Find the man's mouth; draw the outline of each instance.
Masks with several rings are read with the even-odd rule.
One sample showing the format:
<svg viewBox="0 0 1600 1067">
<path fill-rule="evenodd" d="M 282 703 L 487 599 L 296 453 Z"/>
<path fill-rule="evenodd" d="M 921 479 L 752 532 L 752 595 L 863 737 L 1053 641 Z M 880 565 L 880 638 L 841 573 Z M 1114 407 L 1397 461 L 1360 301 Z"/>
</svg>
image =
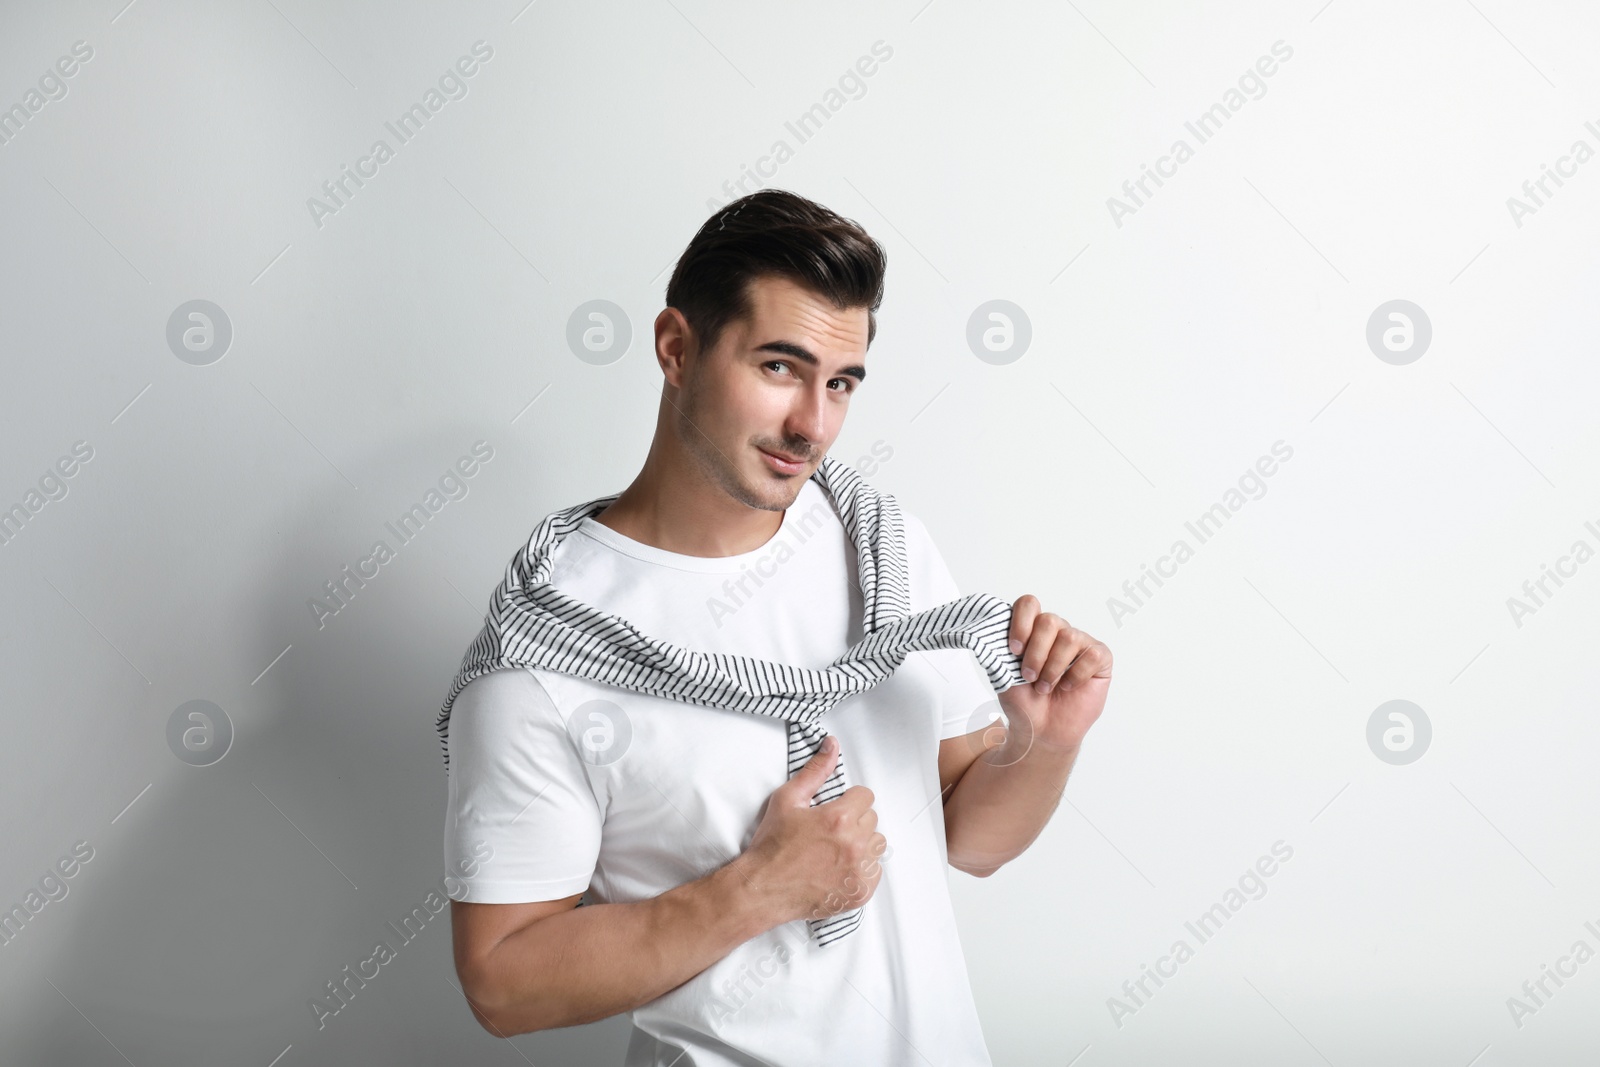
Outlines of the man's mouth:
<svg viewBox="0 0 1600 1067">
<path fill-rule="evenodd" d="M 782 453 L 773 452 L 757 446 L 758 450 L 762 453 L 770 468 L 779 473 L 790 475 L 797 474 L 803 471 L 807 464 L 807 460 L 794 458 Z"/>
</svg>

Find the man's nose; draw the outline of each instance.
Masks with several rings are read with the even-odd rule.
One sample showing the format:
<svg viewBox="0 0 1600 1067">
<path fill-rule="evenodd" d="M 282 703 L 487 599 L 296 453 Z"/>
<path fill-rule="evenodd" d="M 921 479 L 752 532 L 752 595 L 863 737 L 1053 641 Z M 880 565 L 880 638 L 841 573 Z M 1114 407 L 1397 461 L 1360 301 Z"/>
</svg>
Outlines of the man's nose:
<svg viewBox="0 0 1600 1067">
<path fill-rule="evenodd" d="M 799 391 L 791 408 L 786 426 L 787 433 L 791 438 L 802 437 L 814 444 L 824 439 L 826 432 L 827 399 L 824 386 Z"/>
</svg>

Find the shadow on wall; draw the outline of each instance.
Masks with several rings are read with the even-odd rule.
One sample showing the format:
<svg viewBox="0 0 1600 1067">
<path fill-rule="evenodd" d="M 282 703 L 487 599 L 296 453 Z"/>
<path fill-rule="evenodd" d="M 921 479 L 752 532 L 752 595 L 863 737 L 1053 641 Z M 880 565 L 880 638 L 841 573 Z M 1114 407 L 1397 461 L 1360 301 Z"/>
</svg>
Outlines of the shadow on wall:
<svg viewBox="0 0 1600 1067">
<path fill-rule="evenodd" d="M 332 482 L 283 519 L 285 554 L 261 568 L 247 603 L 216 605 L 215 645 L 190 651 L 197 679 L 220 650 L 294 647 L 257 682 L 206 695 L 226 709 L 236 734 L 225 757 L 209 766 L 188 766 L 169 752 L 163 736 L 117 757 L 141 763 L 152 787 L 128 810 L 84 870 L 99 881 L 40 916 L 62 924 L 33 950 L 26 930 L 0 954 L 23 993 L 4 1041 L 6 1062 L 57 1065 L 329 1064 L 622 1063 L 630 1032 L 627 1017 L 515 1038 L 516 1050 L 479 1028 L 456 986 L 441 851 L 447 779 L 433 719 L 508 559 L 541 518 L 525 502 L 539 499 L 540 471 L 498 440 L 493 463 L 404 545 L 384 528 L 385 492 L 354 493 Z M 372 484 L 396 484 L 451 462 L 440 440 L 474 441 L 473 429 L 456 428 L 388 446 L 357 466 Z M 396 550 L 394 558 L 320 629 L 306 602 L 345 560 L 355 563 L 381 536 Z M 142 709 L 142 727 L 161 735 L 174 705 Z M 140 566 L 140 560 L 105 558 L 90 566 Z M 329 983 L 343 983 L 344 1000 L 334 998 Z"/>
</svg>

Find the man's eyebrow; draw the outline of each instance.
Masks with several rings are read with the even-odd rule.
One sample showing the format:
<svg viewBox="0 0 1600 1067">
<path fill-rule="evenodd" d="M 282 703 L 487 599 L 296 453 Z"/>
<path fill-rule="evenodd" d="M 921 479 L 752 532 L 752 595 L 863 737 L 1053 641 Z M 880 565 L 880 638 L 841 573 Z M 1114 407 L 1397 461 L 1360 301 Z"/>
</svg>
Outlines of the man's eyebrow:
<svg viewBox="0 0 1600 1067">
<path fill-rule="evenodd" d="M 765 343 L 756 347 L 754 351 L 771 351 L 787 355 L 813 366 L 818 366 L 820 362 L 817 357 L 802 346 L 788 341 L 779 340 Z M 864 382 L 866 372 L 863 366 L 858 364 L 841 368 L 840 374 L 855 378 L 859 382 Z"/>
</svg>

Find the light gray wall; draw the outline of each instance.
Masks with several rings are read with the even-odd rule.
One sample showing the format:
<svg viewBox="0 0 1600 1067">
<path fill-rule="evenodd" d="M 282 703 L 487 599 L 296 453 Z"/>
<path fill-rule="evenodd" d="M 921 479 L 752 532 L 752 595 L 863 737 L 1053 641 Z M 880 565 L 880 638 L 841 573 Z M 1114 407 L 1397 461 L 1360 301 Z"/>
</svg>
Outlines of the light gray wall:
<svg viewBox="0 0 1600 1067">
<path fill-rule="evenodd" d="M 0 550 L 0 658 L 7 682 L 0 903 L 18 902 L 80 841 L 94 854 L 0 953 L 0 1060 L 31 1064 L 619 1063 L 625 1021 L 498 1043 L 475 1026 L 456 991 L 442 915 L 321 1031 L 307 1003 L 439 883 L 445 778 L 432 720 L 507 558 L 547 511 L 622 487 L 644 455 L 658 378 L 647 343 L 672 262 L 725 188 L 782 140 L 793 152 L 767 179 L 857 218 L 887 246 L 892 266 L 869 378 L 834 455 L 893 451 L 872 477 L 927 521 L 965 591 L 1029 592 L 1114 648 L 1117 678 L 1054 821 L 1026 855 L 986 882 L 951 872 L 972 978 L 997 1064 L 1501 1064 L 1566 1062 L 1599 1051 L 1600 963 L 1588 962 L 1517 1019 L 1507 1001 L 1581 942 L 1600 949 L 1594 637 L 1600 562 L 1586 561 L 1534 603 L 1522 585 L 1600 534 L 1594 253 L 1600 140 L 1594 9 L 1577 3 L 1009 4 L 468 3 L 424 5 L 105 0 L 2 8 L 0 106 L 11 107 L 81 40 L 94 52 L 0 150 L 1 507 L 20 503 L 76 445 L 93 454 Z M 494 54 L 338 211 L 315 220 L 307 204 L 480 39 Z M 592 299 L 620 307 L 635 336 L 614 363 L 585 363 L 567 343 L 569 319 Z M 1412 701 L 1432 726 L 1423 757 L 1394 765 L 1368 744 L 1369 720 L 1389 700 Z M 385 530 L 481 439 L 494 454 L 410 544 Z M 167 730 L 195 699 L 220 707 L 234 734 L 221 761 L 190 766 Z M 1396 299 L 1425 313 L 1432 341 L 1392 364 L 1368 345 L 1368 320 Z M 1279 841 L 1292 855 L 1203 945 L 1187 928 Z M 220 307 L 233 333 L 222 359 L 168 344 L 169 321 L 193 299 Z M 345 607 L 320 623 L 307 603 L 382 538 L 396 553 Z M 990 363 L 967 340 L 990 300 L 1009 301 L 1032 340 Z M 1581 141 L 1586 161 L 1525 213 L 1507 202 Z M 1193 153 L 1122 213 L 1107 204 L 1182 138 Z M 1194 953 L 1135 1003 L 1121 989 L 1182 939 Z M 1194 552 L 1136 604 L 1122 590 L 1182 539 Z M 1229 512 L 1229 492 L 1278 441 L 1293 455 Z M 1279 40 L 1293 55 L 1232 102 L 1227 94 Z M 1230 517 L 1204 544 L 1185 525 L 1219 502 Z M 785 125 L 818 103 L 830 117 L 804 144 Z M 1229 117 L 1204 143 L 1185 127 L 1218 102 Z M 842 78 L 880 42 L 893 54 L 858 84 Z"/>
</svg>

